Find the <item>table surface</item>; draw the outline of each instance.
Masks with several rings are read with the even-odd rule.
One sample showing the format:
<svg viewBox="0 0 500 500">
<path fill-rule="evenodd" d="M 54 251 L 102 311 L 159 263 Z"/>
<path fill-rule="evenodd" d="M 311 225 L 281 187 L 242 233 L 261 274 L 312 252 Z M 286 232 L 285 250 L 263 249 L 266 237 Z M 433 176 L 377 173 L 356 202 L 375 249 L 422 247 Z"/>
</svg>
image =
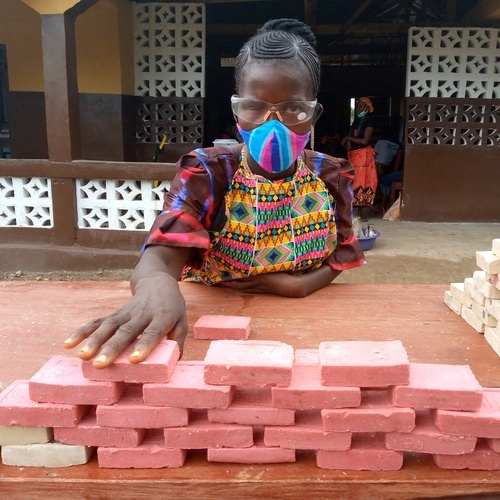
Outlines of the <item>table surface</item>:
<svg viewBox="0 0 500 500">
<path fill-rule="evenodd" d="M 192 328 L 195 321 L 203 314 L 243 315 L 252 317 L 252 339 L 281 340 L 296 348 L 317 348 L 320 342 L 330 340 L 401 340 L 412 363 L 469 364 L 481 385 L 500 387 L 500 359 L 484 339 L 443 303 L 444 291 L 449 287 L 438 285 L 399 285 L 333 284 L 304 299 L 293 299 L 264 295 L 244 294 L 231 289 L 212 288 L 190 283 L 180 283 L 187 304 L 189 331 L 183 359 L 203 359 L 210 341 L 192 339 Z M 429 454 L 406 454 L 402 470 L 387 472 L 323 470 L 317 467 L 313 452 L 297 452 L 297 463 L 254 465 L 208 463 L 205 451 L 190 451 L 185 466 L 178 469 L 99 469 L 95 455 L 88 464 L 67 468 L 23 468 L 0 465 L 0 491 L 12 498 L 33 498 L 44 493 L 57 494 L 57 498 L 86 498 L 91 490 L 100 498 L 145 498 L 154 495 L 174 495 L 178 498 L 196 497 L 206 499 L 240 496 L 291 499 L 305 493 L 311 497 L 386 498 L 417 498 L 500 493 L 500 471 L 439 470 Z M 112 312 L 130 297 L 128 282 L 68 282 L 0 282 L 0 383 L 4 388 L 15 380 L 29 378 L 51 357 L 59 354 L 72 355 L 60 345 L 73 329 L 91 319 Z"/>
</svg>

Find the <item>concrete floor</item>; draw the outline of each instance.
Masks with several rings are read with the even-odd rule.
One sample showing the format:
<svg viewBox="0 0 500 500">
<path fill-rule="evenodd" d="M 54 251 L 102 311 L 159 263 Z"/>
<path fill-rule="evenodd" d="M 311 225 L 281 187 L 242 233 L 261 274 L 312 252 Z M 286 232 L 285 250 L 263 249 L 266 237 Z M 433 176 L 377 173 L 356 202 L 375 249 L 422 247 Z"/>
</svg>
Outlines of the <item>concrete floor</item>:
<svg viewBox="0 0 500 500">
<path fill-rule="evenodd" d="M 373 248 L 365 253 L 367 263 L 364 267 L 345 272 L 336 280 L 340 282 L 361 283 L 395 283 L 448 284 L 454 282 L 461 282 L 479 268 L 476 264 L 476 251 L 491 250 L 492 240 L 500 237 L 500 223 L 433 223 L 398 221 L 386 221 L 377 216 L 368 216 L 368 221 L 361 225 L 371 224 L 373 228 L 381 233 Z"/>
<path fill-rule="evenodd" d="M 382 220 L 380 216 L 369 216 L 369 220 L 361 225 L 370 224 L 381 233 L 373 248 L 365 253 L 367 264 L 363 267 L 344 272 L 336 281 L 344 283 L 399 284 L 449 284 L 453 282 L 461 282 L 479 268 L 476 264 L 476 251 L 491 250 L 492 240 L 500 237 L 500 223 L 432 223 Z M 10 269 L 0 272 L 0 280 L 49 280 L 53 281 L 70 280 L 129 280 L 131 269 L 91 269 L 87 267 L 77 271 L 54 270 L 42 272 L 36 269 Z M 136 261 L 136 252 L 128 261 L 132 263 Z"/>
</svg>

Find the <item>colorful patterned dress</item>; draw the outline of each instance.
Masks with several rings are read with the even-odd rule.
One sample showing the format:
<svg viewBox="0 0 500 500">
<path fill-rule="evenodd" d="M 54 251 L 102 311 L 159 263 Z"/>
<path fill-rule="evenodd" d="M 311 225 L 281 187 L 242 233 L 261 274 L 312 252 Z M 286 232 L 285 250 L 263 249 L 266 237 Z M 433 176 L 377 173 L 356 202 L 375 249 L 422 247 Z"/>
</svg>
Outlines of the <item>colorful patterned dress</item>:
<svg viewBox="0 0 500 500">
<path fill-rule="evenodd" d="M 200 282 L 210 285 L 227 283 L 232 280 L 272 272 L 303 273 L 317 268 L 325 262 L 338 271 L 364 264 L 363 253 L 351 229 L 352 166 L 347 162 L 309 151 L 305 152 L 305 161 L 300 157 L 295 174 L 284 179 L 272 181 L 251 172 L 230 148 L 218 147 L 197 150 L 182 158 L 178 164 L 178 174 L 172 184 L 170 192 L 165 195 L 164 210 L 156 219 L 145 245 L 189 246 L 193 248 L 191 259 L 184 270 L 182 279 Z"/>
</svg>

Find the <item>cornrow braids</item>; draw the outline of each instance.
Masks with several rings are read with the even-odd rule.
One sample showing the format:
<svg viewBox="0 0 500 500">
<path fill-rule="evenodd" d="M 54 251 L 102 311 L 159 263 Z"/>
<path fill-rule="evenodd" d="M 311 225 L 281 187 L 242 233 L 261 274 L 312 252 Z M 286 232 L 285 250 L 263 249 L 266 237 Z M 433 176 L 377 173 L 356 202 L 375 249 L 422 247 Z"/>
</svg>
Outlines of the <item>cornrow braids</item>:
<svg viewBox="0 0 500 500">
<path fill-rule="evenodd" d="M 307 25 L 294 19 L 278 19 L 267 22 L 241 49 L 236 59 L 235 74 L 236 91 L 239 92 L 244 68 L 247 64 L 257 61 L 268 60 L 294 60 L 302 62 L 310 74 L 314 96 L 318 94 L 320 82 L 320 64 L 318 56 L 315 50 L 316 40 L 313 33 Z"/>
</svg>

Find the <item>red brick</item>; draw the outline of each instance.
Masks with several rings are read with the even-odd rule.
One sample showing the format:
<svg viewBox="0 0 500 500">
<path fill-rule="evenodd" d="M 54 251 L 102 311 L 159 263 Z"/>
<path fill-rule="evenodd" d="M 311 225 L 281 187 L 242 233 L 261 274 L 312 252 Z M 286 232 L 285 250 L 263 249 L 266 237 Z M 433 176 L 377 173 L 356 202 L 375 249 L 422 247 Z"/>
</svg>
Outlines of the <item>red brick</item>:
<svg viewBox="0 0 500 500">
<path fill-rule="evenodd" d="M 82 405 L 59 404 L 45 403 L 36 403 L 31 400 L 29 396 L 29 382 L 26 380 L 18 380 L 9 385 L 4 391 L 0 393 L 0 425 L 12 425 L 42 427 L 66 427 L 76 425 L 83 417 L 86 413 L 89 407 Z"/>
<path fill-rule="evenodd" d="M 293 425 L 295 420 L 295 412 L 291 410 L 274 408 L 272 406 L 270 387 L 236 387 L 231 405 L 226 409 L 208 409 L 208 420 L 212 422 L 227 423 L 234 423 L 242 425 Z"/>
<path fill-rule="evenodd" d="M 164 429 L 165 443 L 168 448 L 193 449 L 201 449 L 225 447 L 250 447 L 253 443 L 253 431 L 251 426 L 247 426 L 228 424 L 213 423 L 208 421 L 206 413 L 196 411 L 191 413 L 189 425 L 187 427 L 169 428 Z"/>
<path fill-rule="evenodd" d="M 205 358 L 205 368 L 204 375 L 206 383 L 218 385 L 225 384 L 247 386 L 288 386 L 290 382 L 294 357 L 293 347 L 282 342 L 253 340 L 244 341 L 232 340 L 212 341 Z"/>
<path fill-rule="evenodd" d="M 32 400 L 37 402 L 85 405 L 110 404 L 118 401 L 125 388 L 125 384 L 121 382 L 108 382 L 87 380 L 82 373 L 82 361 L 78 358 L 73 358 L 61 356 L 53 356 L 29 381 L 29 393 Z"/>
<path fill-rule="evenodd" d="M 500 453 L 500 439 L 485 439 L 485 441 L 489 448 L 496 452 L 496 453 Z"/>
<path fill-rule="evenodd" d="M 296 366 L 300 365 L 319 366 L 319 349 L 302 349 L 298 348 L 300 349 L 295 349 L 295 354 L 294 365 Z"/>
<path fill-rule="evenodd" d="M 196 408 L 200 409 L 215 408 L 226 408 L 230 405 L 233 395 L 233 387 L 229 386 L 217 386 L 206 384 L 204 380 L 204 365 L 203 361 L 179 361 L 176 366 L 168 383 L 164 384 L 144 384 L 143 389 L 143 394 L 145 405 L 162 406 L 171 406 L 183 408 Z"/>
<path fill-rule="evenodd" d="M 460 469 L 483 470 L 500 470 L 500 454 L 491 449 L 483 440 L 478 440 L 475 450 L 472 453 L 460 455 L 433 455 L 434 461 L 438 467 L 445 469 Z"/>
<path fill-rule="evenodd" d="M 500 438 L 500 388 L 483 388 L 483 397 L 481 405 L 478 411 L 464 411 L 436 410 L 433 415 L 435 425 L 444 433 L 464 435 L 488 438 Z"/>
<path fill-rule="evenodd" d="M 188 408 L 183 408 L 159 406 L 149 406 L 144 404 L 142 394 L 142 387 L 139 385 L 130 385 L 127 389 L 127 391 L 118 402 L 112 405 L 99 405 L 96 410 L 97 424 L 103 427 L 134 428 L 139 428 L 148 429 L 183 426 L 188 424 L 189 412 Z"/>
<path fill-rule="evenodd" d="M 320 450 L 316 452 L 316 459 L 318 467 L 326 469 L 349 470 L 369 470 L 373 471 L 386 470 L 399 470 L 403 464 L 403 453 L 386 449 L 383 439 L 377 434 L 355 433 L 352 437 L 352 442 L 351 449 L 346 451 L 340 451 Z"/>
<path fill-rule="evenodd" d="M 379 388 L 407 384 L 409 380 L 409 363 L 406 351 L 399 340 L 393 341 L 337 341 L 320 343 L 319 350 L 322 383 L 331 386 L 350 386 L 366 388 Z"/>
<path fill-rule="evenodd" d="M 120 448 L 104 447 L 99 447 L 97 452 L 99 467 L 104 468 L 177 468 L 183 466 L 186 458 L 187 450 L 166 448 L 162 429 L 155 429 L 148 432 L 141 443 L 135 447 Z"/>
<path fill-rule="evenodd" d="M 477 439 L 474 437 L 445 434 L 438 430 L 433 423 L 429 410 L 418 410 L 416 417 L 416 426 L 411 432 L 405 433 L 395 432 L 386 434 L 386 447 L 393 450 L 437 454 L 459 454 L 470 453 L 474 450 Z"/>
<path fill-rule="evenodd" d="M 283 448 L 307 450 L 348 450 L 351 445 L 351 432 L 327 432 L 323 428 L 320 412 L 313 410 L 299 411 L 296 414 L 296 425 L 287 427 L 283 426 L 271 426 L 265 427 L 264 434 L 264 443 L 268 446 L 279 446 Z"/>
<path fill-rule="evenodd" d="M 264 444 L 261 428 L 254 431 L 254 440 L 255 444 L 249 447 L 243 448 L 209 448 L 207 452 L 208 461 L 215 462 L 237 463 L 250 464 L 277 463 L 283 463 L 296 462 L 295 450 L 276 447 L 269 447 Z"/>
<path fill-rule="evenodd" d="M 364 390 L 361 394 L 361 405 L 357 408 L 329 409 L 324 409 L 321 413 L 323 421 L 324 429 L 328 431 L 347 432 L 410 432 L 415 426 L 415 411 L 410 408 L 396 407 L 392 405 L 392 399 L 390 390 Z"/>
<path fill-rule="evenodd" d="M 207 315 L 202 315 L 195 323 L 193 327 L 193 338 L 198 339 L 220 340 L 222 339 L 243 340 L 248 339 L 251 331 L 251 318 L 244 316 Z"/>
<path fill-rule="evenodd" d="M 93 366 L 92 360 L 83 362 L 82 367 L 83 376 L 91 380 L 124 382 L 133 383 L 164 383 L 168 381 L 178 359 L 180 353 L 178 343 L 172 340 L 162 340 L 155 348 L 145 361 L 135 364 L 129 362 L 129 357 L 135 349 L 134 345 L 129 346 L 114 362 L 113 364 L 106 368 L 98 369 Z"/>
<path fill-rule="evenodd" d="M 476 411 L 480 408 L 483 395 L 483 390 L 468 365 L 423 364 L 419 363 L 412 363 L 410 367 L 410 384 L 405 386 L 398 386 L 393 388 L 393 403 L 397 406 L 403 406 L 417 408 L 434 408 L 452 410 Z"/>
<path fill-rule="evenodd" d="M 325 386 L 321 382 L 319 365 L 295 364 L 292 371 L 292 378 L 289 387 L 272 387 L 272 402 L 275 407 L 301 410 L 330 408 L 353 407 L 359 406 L 361 399 L 361 392 L 359 387 L 339 387 Z"/>
<path fill-rule="evenodd" d="M 58 428 L 54 428 L 54 439 L 63 443 L 90 446 L 118 447 L 123 448 L 138 446 L 145 434 L 145 429 L 132 429 L 105 427 L 98 426 L 96 420 L 95 412 L 89 412 L 89 414 L 79 423 L 74 427 Z"/>
</svg>

